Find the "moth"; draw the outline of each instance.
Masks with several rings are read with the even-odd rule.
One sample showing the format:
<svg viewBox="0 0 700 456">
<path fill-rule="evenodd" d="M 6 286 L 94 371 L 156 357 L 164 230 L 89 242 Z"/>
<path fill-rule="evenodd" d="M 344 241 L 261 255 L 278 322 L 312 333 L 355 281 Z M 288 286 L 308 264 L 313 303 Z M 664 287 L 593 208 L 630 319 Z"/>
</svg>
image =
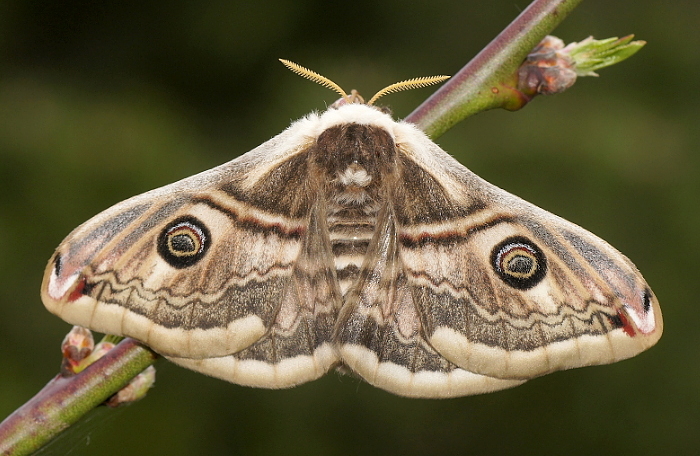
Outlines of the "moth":
<svg viewBox="0 0 700 456">
<path fill-rule="evenodd" d="M 282 389 L 316 379 L 334 367 L 353 372 L 371 384 L 402 396 L 439 398 L 484 393 L 504 389 L 557 370 L 613 362 L 633 356 L 655 344 L 662 334 L 662 317 L 656 297 L 633 264 L 609 244 L 585 230 L 500 189 L 470 172 L 410 123 L 395 120 L 372 103 L 383 93 L 432 83 L 438 80 L 410 80 L 387 87 L 366 104 L 354 91 L 349 96 L 329 79 L 290 62 L 285 63 L 299 74 L 336 90 L 343 97 L 322 114 L 312 113 L 253 150 L 221 166 L 119 203 L 76 228 L 60 245 L 46 267 L 41 296 L 46 308 L 70 323 L 102 332 L 135 338 L 179 365 L 237 384 Z"/>
</svg>

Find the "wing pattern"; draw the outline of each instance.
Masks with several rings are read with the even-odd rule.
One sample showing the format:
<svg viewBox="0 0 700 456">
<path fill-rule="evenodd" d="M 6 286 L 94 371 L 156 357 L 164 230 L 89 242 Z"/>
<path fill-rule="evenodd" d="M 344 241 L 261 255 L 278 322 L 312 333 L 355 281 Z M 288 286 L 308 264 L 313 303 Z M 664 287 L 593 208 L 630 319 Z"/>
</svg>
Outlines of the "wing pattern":
<svg viewBox="0 0 700 456">
<path fill-rule="evenodd" d="M 120 203 L 77 228 L 59 247 L 48 265 L 41 294 L 46 307 L 67 321 L 103 332 L 137 338 L 180 365 L 243 385 L 282 388 L 315 379 L 335 366 L 347 368 L 372 384 L 401 395 L 419 397 L 447 397 L 496 391 L 556 370 L 612 362 L 633 356 L 657 342 L 663 327 L 656 297 L 630 261 L 599 238 L 486 182 L 467 170 L 411 125 L 397 122 L 373 107 L 348 105 L 297 121 L 288 130 L 232 162 Z"/>
</svg>

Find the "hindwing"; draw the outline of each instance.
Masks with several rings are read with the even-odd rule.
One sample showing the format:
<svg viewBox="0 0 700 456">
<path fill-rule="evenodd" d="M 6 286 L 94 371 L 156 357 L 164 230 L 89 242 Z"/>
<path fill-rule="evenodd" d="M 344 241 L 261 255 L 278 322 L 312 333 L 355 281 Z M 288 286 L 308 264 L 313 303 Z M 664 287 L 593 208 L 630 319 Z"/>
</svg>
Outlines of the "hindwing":
<svg viewBox="0 0 700 456">
<path fill-rule="evenodd" d="M 347 295 L 337 325 L 335 339 L 344 363 L 371 384 L 401 395 L 419 397 L 450 397 L 484 393 L 515 386 L 523 382 L 518 380 L 505 380 L 477 374 L 460 368 L 437 352 L 425 338 L 424 316 L 420 314 L 415 289 L 409 284 L 406 266 L 399 254 L 396 229 L 393 213 L 389 207 L 385 207 L 380 216 L 378 225 L 356 284 Z"/>
</svg>

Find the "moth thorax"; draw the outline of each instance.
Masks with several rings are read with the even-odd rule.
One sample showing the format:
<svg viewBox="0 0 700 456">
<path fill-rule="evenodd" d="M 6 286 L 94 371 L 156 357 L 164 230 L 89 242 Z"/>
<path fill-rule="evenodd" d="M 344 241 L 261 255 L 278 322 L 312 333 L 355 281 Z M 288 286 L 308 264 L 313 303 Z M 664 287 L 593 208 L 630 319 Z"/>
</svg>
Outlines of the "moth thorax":
<svg viewBox="0 0 700 456">
<path fill-rule="evenodd" d="M 312 162 L 318 168 L 317 172 L 324 173 L 329 182 L 341 176 L 347 176 L 346 182 L 365 183 L 364 174 L 370 176 L 371 182 L 378 182 L 393 171 L 396 155 L 395 144 L 390 134 L 382 128 L 374 126 L 350 123 L 332 126 L 319 135 L 312 153 Z"/>
</svg>

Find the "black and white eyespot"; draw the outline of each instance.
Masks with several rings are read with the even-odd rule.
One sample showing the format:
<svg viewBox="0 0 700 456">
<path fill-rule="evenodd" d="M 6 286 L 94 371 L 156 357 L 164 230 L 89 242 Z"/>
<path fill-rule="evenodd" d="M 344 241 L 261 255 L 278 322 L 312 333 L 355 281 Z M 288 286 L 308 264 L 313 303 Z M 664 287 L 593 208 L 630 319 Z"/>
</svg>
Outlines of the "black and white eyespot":
<svg viewBox="0 0 700 456">
<path fill-rule="evenodd" d="M 491 256 L 491 261 L 495 271 L 505 283 L 517 289 L 524 290 L 531 288 L 540 283 L 547 273 L 547 264 L 546 259 L 541 249 L 526 237 L 515 236 L 506 239 L 494 247 Z"/>
<path fill-rule="evenodd" d="M 211 242 L 211 237 L 209 232 L 205 225 L 195 217 L 189 216 L 185 216 L 177 219 L 168 224 L 162 231 L 158 238 L 157 249 L 159 254 L 167 263 L 176 268 L 183 268 L 194 265 L 203 258 L 207 251 Z"/>
</svg>

